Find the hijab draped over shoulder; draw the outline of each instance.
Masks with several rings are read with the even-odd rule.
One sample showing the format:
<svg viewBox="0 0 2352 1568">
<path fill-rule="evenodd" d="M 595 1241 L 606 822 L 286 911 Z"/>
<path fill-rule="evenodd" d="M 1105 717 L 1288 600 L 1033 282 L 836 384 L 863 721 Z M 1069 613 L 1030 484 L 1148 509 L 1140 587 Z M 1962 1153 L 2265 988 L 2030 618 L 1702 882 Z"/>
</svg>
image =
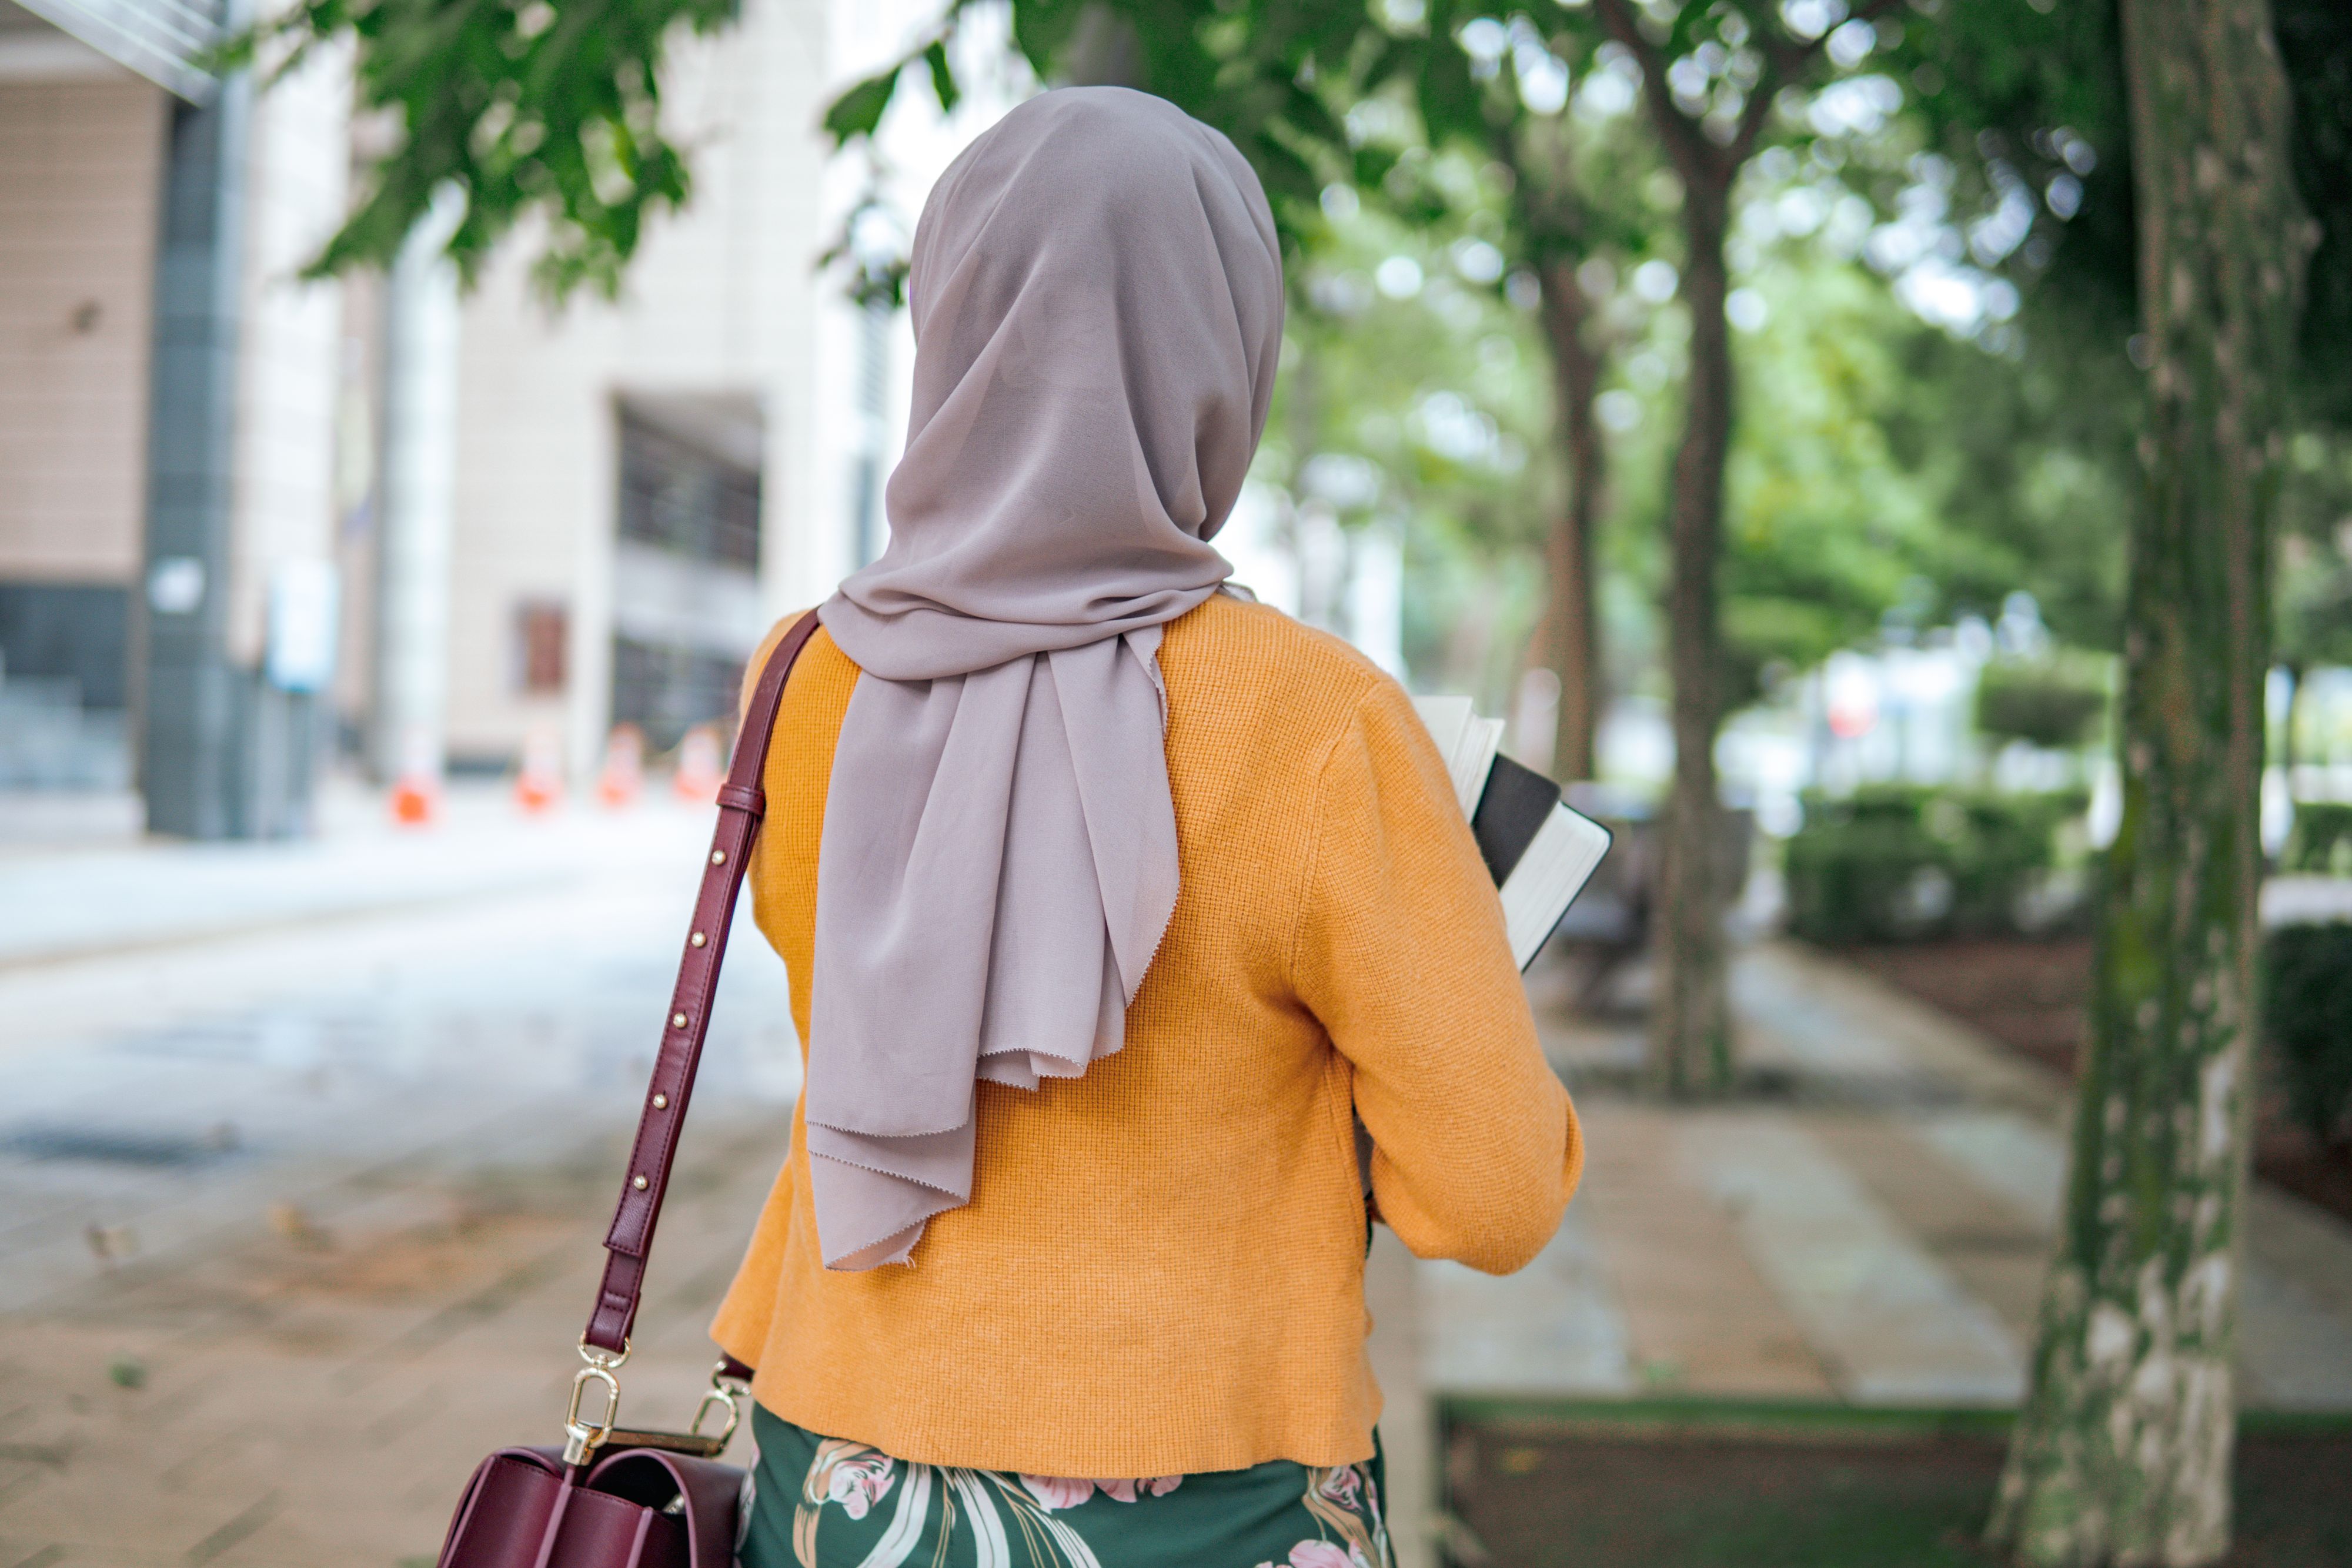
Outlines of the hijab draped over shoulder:
<svg viewBox="0 0 2352 1568">
<path fill-rule="evenodd" d="M 1157 660 L 1162 627 L 1216 592 L 1231 568 L 1209 542 L 1233 508 L 1263 429 L 1278 358 L 1284 293 L 1276 229 L 1259 181 L 1229 141 L 1161 99 L 1118 88 L 1046 92 L 1020 105 L 958 157 L 930 193 L 915 235 L 910 285 L 916 357 L 907 449 L 886 490 L 888 549 L 819 610 L 824 627 L 860 670 L 833 763 L 819 855 L 805 1117 L 814 1211 L 824 1265 L 851 1270 L 908 1260 L 929 1219 L 971 1199 L 977 1082 L 1035 1089 L 1045 1078 L 1077 1076 L 1122 1046 L 1124 1020 L 1178 899 L 1178 848 L 1163 742 L 1167 712 Z"/>
</svg>

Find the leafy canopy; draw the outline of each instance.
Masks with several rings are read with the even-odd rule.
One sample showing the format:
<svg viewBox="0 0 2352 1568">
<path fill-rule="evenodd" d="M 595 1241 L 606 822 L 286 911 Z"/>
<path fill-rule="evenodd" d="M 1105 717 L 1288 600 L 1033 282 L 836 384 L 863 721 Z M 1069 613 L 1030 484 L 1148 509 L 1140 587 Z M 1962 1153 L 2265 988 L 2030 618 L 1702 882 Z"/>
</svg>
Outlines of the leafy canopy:
<svg viewBox="0 0 2352 1568">
<path fill-rule="evenodd" d="M 545 225 L 533 277 L 545 295 L 559 300 L 584 284 L 612 297 L 652 219 L 688 202 L 693 189 L 688 157 L 661 125 L 663 66 L 677 33 L 709 34 L 735 17 L 733 0 L 304 0 L 226 45 L 219 63 L 235 67 L 274 57 L 281 75 L 322 44 L 348 36 L 356 42 L 355 108 L 387 122 L 388 142 L 368 163 L 363 199 L 305 271 L 313 277 L 389 264 L 445 191 L 455 191 L 463 208 L 445 247 L 469 287 L 501 238 L 529 215 Z"/>
</svg>

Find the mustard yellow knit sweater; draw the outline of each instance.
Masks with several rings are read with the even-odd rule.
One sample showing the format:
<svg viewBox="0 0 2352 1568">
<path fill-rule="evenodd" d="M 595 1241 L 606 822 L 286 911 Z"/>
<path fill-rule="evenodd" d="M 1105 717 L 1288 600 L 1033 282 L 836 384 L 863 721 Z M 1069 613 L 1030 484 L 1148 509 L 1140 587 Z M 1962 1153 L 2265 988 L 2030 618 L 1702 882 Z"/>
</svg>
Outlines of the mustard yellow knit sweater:
<svg viewBox="0 0 2352 1568">
<path fill-rule="evenodd" d="M 1540 1055 L 1496 895 L 1433 746 L 1401 688 L 1346 645 L 1266 608 L 1219 596 L 1168 626 L 1161 654 L 1182 889 L 1168 933 L 1129 1015 L 1123 1051 L 1034 1092 L 980 1083 L 972 1201 L 932 1219 L 908 1266 L 828 1273 L 819 1261 L 801 1125 L 712 1333 L 728 1353 L 757 1367 L 756 1397 L 786 1420 L 916 1461 L 1078 1477 L 1153 1476 L 1237 1469 L 1280 1458 L 1318 1467 L 1367 1459 L 1381 1398 L 1365 1361 L 1365 1215 L 1349 1113 L 1359 1112 L 1376 1143 L 1371 1176 L 1380 1215 L 1414 1252 L 1500 1273 L 1524 1266 L 1554 1233 L 1582 1166 L 1581 1136 L 1567 1094 Z M 858 671 L 821 630 L 807 646 L 783 698 L 766 772 L 767 817 L 750 871 L 758 925 L 785 960 L 805 1053 L 817 853 L 833 751 Z"/>
</svg>

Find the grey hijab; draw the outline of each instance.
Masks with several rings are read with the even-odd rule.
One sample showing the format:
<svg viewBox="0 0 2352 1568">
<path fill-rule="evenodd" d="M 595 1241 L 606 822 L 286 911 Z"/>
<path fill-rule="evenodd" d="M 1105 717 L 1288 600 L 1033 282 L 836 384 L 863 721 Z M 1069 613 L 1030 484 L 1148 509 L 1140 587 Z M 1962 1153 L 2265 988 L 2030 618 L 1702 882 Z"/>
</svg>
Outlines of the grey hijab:
<svg viewBox="0 0 2352 1568">
<path fill-rule="evenodd" d="M 824 627 L 860 670 L 833 763 L 818 866 L 806 1128 L 819 1249 L 828 1269 L 906 1262 L 929 1218 L 971 1198 L 977 1081 L 1033 1089 L 1120 1049 L 1125 1019 L 1178 898 L 1178 850 L 1164 749 L 1165 696 L 1157 662 L 1162 626 L 1213 594 L 1232 569 L 1209 543 L 1234 504 L 1264 424 L 1278 358 L 1284 295 L 1273 216 L 1254 172 L 1228 140 L 1161 99 L 1115 88 L 1044 93 L 1015 109 L 959 156 L 932 191 L 915 234 L 910 286 L 917 354 L 907 452 L 887 486 L 889 547 L 820 609 Z"/>
</svg>

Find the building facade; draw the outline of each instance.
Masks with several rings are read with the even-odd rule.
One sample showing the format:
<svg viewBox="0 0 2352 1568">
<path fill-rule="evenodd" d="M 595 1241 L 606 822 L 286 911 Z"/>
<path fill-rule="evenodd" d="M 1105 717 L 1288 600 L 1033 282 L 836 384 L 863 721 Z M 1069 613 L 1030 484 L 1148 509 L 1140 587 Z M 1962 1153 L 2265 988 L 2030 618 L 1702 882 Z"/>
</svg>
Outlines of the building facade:
<svg viewBox="0 0 2352 1568">
<path fill-rule="evenodd" d="M 665 97 L 695 160 L 695 200 L 651 230 L 619 298 L 551 304 L 532 293 L 523 235 L 463 298 L 437 253 L 439 212 L 385 274 L 320 284 L 297 276 L 345 209 L 353 163 L 348 70 L 330 55 L 266 89 L 206 75 L 198 63 L 227 23 L 215 0 L 0 0 L 0 789 L 138 789 L 150 830 L 207 839 L 302 832 L 319 768 L 344 763 L 381 779 L 511 768 L 527 749 L 562 758 L 576 782 L 592 773 L 615 724 L 632 725 L 656 751 L 731 712 L 740 664 L 777 614 L 814 601 L 870 549 L 877 521 L 872 402 L 854 383 L 880 372 L 869 324 L 817 271 L 848 200 L 816 126 L 827 86 L 868 61 L 837 58 L 830 0 L 749 0 L 733 28 L 677 49 Z M 867 56 L 894 46 L 906 22 L 866 6 L 852 29 Z"/>
<path fill-rule="evenodd" d="M 680 53 L 665 94 L 696 152 L 694 201 L 651 230 L 616 302 L 583 298 L 555 308 L 531 295 L 526 248 L 512 246 L 459 310 L 456 347 L 446 748 L 459 768 L 506 768 L 538 734 L 557 736 L 576 776 L 593 768 L 614 724 L 633 724 L 656 752 L 674 747 L 689 727 L 732 716 L 740 665 L 775 617 L 828 590 L 842 566 L 829 543 L 847 527 L 816 457 L 815 405 L 839 374 L 816 353 L 816 318 L 825 297 L 815 265 L 829 237 L 823 194 L 827 152 L 814 129 L 829 75 L 824 6 L 803 0 L 751 0 L 735 29 Z"/>
<path fill-rule="evenodd" d="M 338 767 L 428 799 L 445 775 L 532 768 L 541 782 L 589 788 L 619 730 L 659 759 L 696 727 L 728 728 L 744 662 L 779 615 L 815 603 L 886 542 L 883 491 L 903 441 L 913 348 L 905 312 L 858 302 L 819 258 L 842 241 L 867 259 L 903 252 L 932 182 L 972 136 L 1034 87 L 1011 49 L 1002 8 L 966 11 L 956 47 L 966 92 L 953 114 L 904 91 L 869 149 L 835 157 L 818 127 L 829 94 L 900 55 L 937 16 L 934 0 L 747 0 L 727 31 L 672 49 L 664 110 L 694 160 L 691 203 L 654 221 L 616 298 L 542 299 L 530 286 L 531 234 L 518 233 L 465 295 L 439 250 L 459 211 L 436 207 L 385 270 L 323 283 L 299 277 L 347 208 L 357 168 L 348 64 L 327 51 L 266 89 L 199 68 L 234 0 L 0 0 L 0 802 L 24 788 L 137 790 L 149 831 L 197 838 L 276 837 L 308 831 L 319 779 Z M 1254 496 L 1220 544 L 1274 602 L 1344 631 L 1395 664 L 1394 571 L 1374 572 L 1378 614 L 1314 572 L 1293 520 Z"/>
<path fill-rule="evenodd" d="M 291 276 L 341 212 L 347 172 L 348 94 L 340 61 L 321 56 L 258 101 L 245 82 L 212 80 L 194 62 L 220 34 L 222 14 L 197 5 L 0 1 L 0 783 L 90 787 L 140 781 L 154 828 L 202 837 L 285 833 L 303 827 L 320 714 L 321 617 L 331 615 L 325 560 L 340 289 Z"/>
</svg>

